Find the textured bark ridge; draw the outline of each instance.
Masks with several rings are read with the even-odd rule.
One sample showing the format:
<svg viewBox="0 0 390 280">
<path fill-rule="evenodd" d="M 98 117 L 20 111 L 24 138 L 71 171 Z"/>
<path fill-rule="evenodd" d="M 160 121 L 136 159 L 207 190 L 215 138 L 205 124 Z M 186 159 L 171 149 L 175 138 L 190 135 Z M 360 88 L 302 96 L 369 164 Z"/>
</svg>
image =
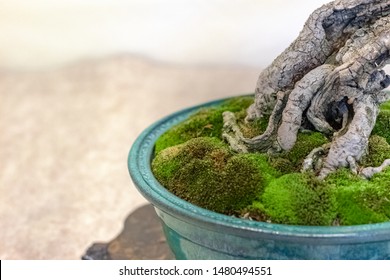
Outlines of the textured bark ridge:
<svg viewBox="0 0 390 280">
<path fill-rule="evenodd" d="M 333 138 L 330 147 L 320 147 L 308 155 L 302 170 L 314 169 L 322 179 L 339 167 L 350 167 L 353 172 L 358 172 L 358 162 L 365 153 L 369 137 L 375 124 L 380 104 L 389 98 L 383 91 L 390 83 L 390 78 L 382 69 L 390 60 L 390 0 L 337 0 L 323 6 L 311 14 L 298 38 L 260 74 L 256 87 L 254 103 L 248 108 L 246 122 L 269 116 L 268 127 L 262 135 L 249 139 L 243 137 L 234 118 L 228 111 L 224 115 L 225 126 L 224 137 L 237 152 L 256 151 L 272 153 L 289 150 L 294 146 L 299 129 L 309 129 L 321 132 Z M 367 168 L 363 175 L 368 174 Z"/>
</svg>

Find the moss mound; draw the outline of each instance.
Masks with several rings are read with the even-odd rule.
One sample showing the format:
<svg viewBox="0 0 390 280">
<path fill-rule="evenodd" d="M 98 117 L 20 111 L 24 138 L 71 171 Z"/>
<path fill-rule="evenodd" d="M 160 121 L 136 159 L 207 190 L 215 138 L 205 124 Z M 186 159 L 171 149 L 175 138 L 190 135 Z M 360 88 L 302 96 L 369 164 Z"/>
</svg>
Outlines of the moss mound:
<svg viewBox="0 0 390 280">
<path fill-rule="evenodd" d="M 254 101 L 252 97 L 232 98 L 218 106 L 204 109 L 195 114 L 185 121 L 169 130 L 158 139 L 155 149 L 156 154 L 152 164 L 153 172 L 160 183 L 176 195 L 196 205 L 214 211 L 227 214 L 237 214 L 246 218 L 277 223 L 301 225 L 353 225 L 390 221 L 390 168 L 372 178 L 368 181 L 352 174 L 349 170 L 339 170 L 322 181 L 318 181 L 313 174 L 298 173 L 305 157 L 315 148 L 330 141 L 320 133 L 314 132 L 299 133 L 296 144 L 291 151 L 270 157 L 265 154 L 234 154 L 220 138 L 222 129 L 222 114 L 225 110 L 234 112 L 244 135 L 249 138 L 262 133 L 266 128 L 268 120 L 265 118 L 249 125 L 243 121 L 246 115 L 246 108 Z M 361 166 L 379 166 L 385 159 L 390 158 L 390 103 L 383 105 L 369 143 L 368 154 L 361 161 Z"/>
<path fill-rule="evenodd" d="M 348 169 L 342 169 L 332 174 L 324 181 L 319 181 L 314 177 L 308 174 L 296 173 L 288 174 L 274 180 L 265 189 L 260 202 L 253 203 L 252 207 L 265 214 L 270 221 L 277 223 L 300 225 L 352 225 L 376 223 L 389 221 L 390 217 L 390 169 L 382 173 L 378 174 L 370 181 L 361 178 L 352 174 Z"/>
<path fill-rule="evenodd" d="M 352 174 L 347 170 L 344 169 L 330 175 L 326 182 L 327 188 L 331 191 L 335 201 L 336 201 L 336 208 L 338 224 L 345 225 L 367 224 L 383 222 L 390 220 L 390 169 L 384 172 L 376 175 L 374 177 L 371 181 L 364 180 Z"/>
<path fill-rule="evenodd" d="M 377 118 L 375 126 L 372 132 L 373 135 L 377 135 L 382 137 L 385 138 L 388 143 L 390 143 L 390 102 L 388 102 L 381 105 L 380 112 Z"/>
<path fill-rule="evenodd" d="M 223 213 L 229 213 L 243 208 L 250 204 L 253 198 L 259 195 L 263 190 L 265 184 L 274 178 L 272 177 L 278 174 L 267 163 L 266 157 L 263 155 L 248 154 L 244 155 L 233 155 L 225 145 L 219 140 L 215 138 L 202 137 L 192 139 L 183 144 L 168 148 L 157 154 L 153 162 L 152 167 L 154 173 L 157 179 L 169 190 L 178 196 L 204 208 Z"/>
<path fill-rule="evenodd" d="M 335 202 L 331 192 L 325 185 L 325 183 L 319 181 L 313 176 L 307 174 L 297 173 L 291 173 L 283 176 L 271 182 L 269 186 L 265 189 L 264 193 L 261 198 L 262 205 L 260 209 L 264 211 L 272 222 L 278 223 L 300 225 L 331 225 L 336 215 L 335 210 Z"/>
<path fill-rule="evenodd" d="M 362 160 L 361 164 L 364 166 L 374 166 L 372 167 L 380 166 L 386 159 L 390 158 L 390 146 L 384 137 L 382 137 L 378 135 L 372 135 L 369 140 L 368 149 L 368 153 Z"/>
</svg>

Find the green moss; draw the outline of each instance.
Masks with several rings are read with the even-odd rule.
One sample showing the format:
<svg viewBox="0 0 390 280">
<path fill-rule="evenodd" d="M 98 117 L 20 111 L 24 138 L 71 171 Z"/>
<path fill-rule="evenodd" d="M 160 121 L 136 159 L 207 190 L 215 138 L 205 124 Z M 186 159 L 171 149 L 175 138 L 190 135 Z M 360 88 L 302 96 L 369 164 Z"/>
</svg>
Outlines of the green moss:
<svg viewBox="0 0 390 280">
<path fill-rule="evenodd" d="M 157 155 L 152 164 L 153 171 L 157 179 L 169 190 L 180 197 L 192 203 L 210 210 L 223 213 L 228 213 L 232 211 L 237 211 L 252 203 L 253 197 L 257 197 L 262 191 L 265 185 L 279 174 L 268 165 L 266 156 L 258 154 L 247 154 L 233 155 L 225 145 L 219 139 L 203 137 L 205 138 L 195 138 L 183 144 L 166 149 Z"/>
<path fill-rule="evenodd" d="M 331 225 L 336 215 L 335 210 L 335 203 L 329 191 L 325 186 L 324 183 L 319 181 L 314 177 L 308 174 L 292 173 L 283 176 L 271 182 L 269 186 L 265 189 L 264 193 L 261 198 L 262 206 L 265 212 L 270 218 L 272 222 L 287 224 L 304 225 Z"/>
<path fill-rule="evenodd" d="M 249 138 L 261 134 L 267 127 L 268 119 L 264 118 L 253 123 L 248 124 L 244 122 L 247 107 L 253 102 L 253 97 L 242 97 L 229 100 L 216 107 L 201 110 L 188 119 L 162 135 L 156 144 L 156 155 L 152 165 L 153 172 L 162 185 L 175 194 L 199 206 L 216 212 L 246 216 L 249 215 L 256 220 L 269 221 L 276 223 L 308 225 L 329 225 L 333 224 L 350 225 L 381 222 L 390 220 L 390 168 L 376 175 L 369 181 L 354 175 L 348 169 L 341 169 L 327 177 L 324 181 L 320 182 L 310 174 L 293 173 L 300 170 L 304 158 L 315 148 L 327 143 L 328 139 L 318 132 L 299 133 L 296 144 L 291 151 L 270 157 L 264 154 L 234 154 L 227 145 L 220 139 L 222 130 L 222 114 L 225 110 L 234 112 L 244 136 Z M 390 154 L 390 103 L 383 106 L 368 146 L 368 155 L 359 163 L 364 166 L 379 166 Z"/>
<path fill-rule="evenodd" d="M 223 102 L 219 107 L 220 107 L 222 111 L 225 111 L 238 112 L 242 110 L 246 110 L 254 101 L 254 97 L 252 96 L 245 96 L 241 97 L 237 97 L 229 99 Z"/>
<path fill-rule="evenodd" d="M 271 157 L 270 160 L 270 165 L 277 170 L 283 174 L 293 173 L 293 172 L 297 171 L 297 169 L 290 160 L 285 158 L 279 157 Z"/>
<path fill-rule="evenodd" d="M 376 174 L 371 180 L 371 184 L 365 193 L 364 197 L 365 205 L 366 205 L 375 211 L 379 212 L 386 215 L 387 219 L 390 219 L 390 168 L 386 168 L 383 172 Z"/>
<path fill-rule="evenodd" d="M 386 111 L 384 110 L 390 111 L 390 101 L 388 101 L 380 105 L 380 110 L 382 111 Z"/>
<path fill-rule="evenodd" d="M 202 137 L 214 137 L 221 138 L 223 123 L 222 114 L 224 111 L 239 112 L 241 111 L 241 115 L 245 115 L 243 113 L 248 106 L 253 102 L 253 97 L 240 97 L 227 100 L 218 106 L 202 109 L 190 117 L 185 121 L 177 125 L 162 135 L 157 141 L 155 145 L 156 154 L 166 148 L 183 143 L 193 138 Z"/>
<path fill-rule="evenodd" d="M 369 138 L 368 150 L 368 154 L 362 159 L 361 164 L 364 166 L 375 166 L 373 167 L 380 166 L 386 159 L 390 158 L 390 146 L 386 140 L 386 139 L 382 137 L 377 135 L 374 135 Z"/>
<path fill-rule="evenodd" d="M 252 138 L 256 136 L 261 135 L 266 129 L 268 125 L 268 120 L 269 120 L 268 116 L 262 118 L 254 121 L 252 122 L 246 122 L 244 121 L 246 114 L 246 110 L 239 113 L 244 113 L 245 114 L 241 115 L 237 113 L 236 116 L 241 131 L 246 138 Z"/>
<path fill-rule="evenodd" d="M 385 181 L 390 179 L 390 172 L 387 172 L 379 174 L 371 181 L 366 180 L 352 174 L 348 169 L 341 169 L 329 176 L 325 182 L 326 186 L 331 192 L 333 197 L 336 202 L 336 208 L 339 225 L 351 225 L 375 223 L 387 221 L 390 217 L 390 205 L 389 201 L 390 197 L 389 181 Z"/>
<path fill-rule="evenodd" d="M 156 177 L 163 186 L 167 185 L 174 177 L 180 167 L 180 161 L 178 157 L 181 151 L 181 145 L 168 148 L 159 153 L 153 160 L 152 165 L 153 172 Z"/>
<path fill-rule="evenodd" d="M 352 173 L 349 169 L 345 168 L 342 168 L 338 170 L 328 175 L 329 176 L 325 179 L 326 185 L 328 188 L 337 187 L 342 187 L 346 186 L 347 187 L 354 184 L 359 184 L 363 179 L 360 177 Z"/>
<path fill-rule="evenodd" d="M 285 156 L 289 160 L 295 165 L 301 165 L 305 157 L 315 148 L 319 147 L 328 142 L 329 142 L 327 138 L 322 134 L 318 132 L 308 132 L 304 133 L 298 133 L 296 142 L 294 146 Z"/>
<path fill-rule="evenodd" d="M 294 146 L 290 151 L 282 153 L 278 155 L 274 155 L 270 160 L 271 167 L 272 166 L 283 174 L 286 174 L 300 171 L 303 162 L 306 157 L 313 149 L 321 146 L 329 141 L 325 136 L 318 132 L 312 132 L 308 131 L 310 132 L 298 133 L 296 142 Z"/>
<path fill-rule="evenodd" d="M 258 221 L 268 222 L 270 221 L 270 217 L 266 214 L 265 209 L 262 203 L 258 201 L 255 201 L 250 205 L 241 210 L 238 214 L 239 216 L 244 218 L 249 217 L 253 220 Z"/>
<path fill-rule="evenodd" d="M 362 195 L 362 190 L 353 185 L 348 187 L 340 188 L 337 191 L 336 196 L 338 208 L 338 214 L 339 224 L 344 225 L 353 225 L 373 223 L 379 222 L 387 220 L 387 218 L 367 207 L 359 203 L 361 199 L 359 199 Z"/>
<path fill-rule="evenodd" d="M 373 135 L 377 135 L 385 138 L 388 143 L 390 143 L 390 102 L 385 102 L 387 103 L 382 104 L 380 108 L 380 112 L 377 118 L 376 123 L 373 129 L 372 133 Z"/>
<path fill-rule="evenodd" d="M 280 172 L 269 164 L 268 156 L 264 154 L 255 153 L 253 154 L 243 154 L 239 156 L 243 157 L 246 161 L 251 162 L 255 165 L 259 172 L 261 172 L 264 185 L 268 185 L 270 182 L 276 178 L 281 176 L 281 172 Z"/>
</svg>

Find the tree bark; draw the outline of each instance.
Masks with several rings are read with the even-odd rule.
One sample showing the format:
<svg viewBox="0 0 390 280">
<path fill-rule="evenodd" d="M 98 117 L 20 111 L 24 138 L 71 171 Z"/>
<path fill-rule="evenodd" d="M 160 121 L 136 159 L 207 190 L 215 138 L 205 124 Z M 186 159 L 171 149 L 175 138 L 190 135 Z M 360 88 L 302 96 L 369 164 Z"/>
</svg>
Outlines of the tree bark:
<svg viewBox="0 0 390 280">
<path fill-rule="evenodd" d="M 390 84 L 390 78 L 382 69 L 390 60 L 390 0 L 339 0 L 326 4 L 312 13 L 303 28 L 297 39 L 260 74 L 255 91 L 255 102 L 248 108 L 246 122 L 270 115 L 268 126 L 263 134 L 251 139 L 246 139 L 238 133 L 224 135 L 225 139 L 231 144 L 233 138 L 238 139 L 241 146 L 238 150 L 268 152 L 288 151 L 294 146 L 299 129 L 308 127 L 334 138 L 319 175 L 322 178 L 340 167 L 350 167 L 354 171 L 367 146 L 368 139 L 375 123 L 379 108 L 379 104 L 389 98 L 380 92 Z M 234 120 L 230 119 L 229 123 L 230 127 L 234 126 Z"/>
</svg>

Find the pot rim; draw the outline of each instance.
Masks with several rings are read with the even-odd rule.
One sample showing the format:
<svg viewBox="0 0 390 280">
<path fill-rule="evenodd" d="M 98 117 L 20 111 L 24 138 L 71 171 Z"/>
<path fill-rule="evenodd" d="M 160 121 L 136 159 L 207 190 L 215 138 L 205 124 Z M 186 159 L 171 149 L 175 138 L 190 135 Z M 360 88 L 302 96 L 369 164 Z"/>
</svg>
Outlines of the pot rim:
<svg viewBox="0 0 390 280">
<path fill-rule="evenodd" d="M 205 103 L 191 107 L 178 111 L 163 118 L 152 124 L 140 134 L 133 144 L 128 156 L 128 167 L 130 175 L 135 185 L 141 194 L 157 208 L 166 213 L 183 221 L 214 231 L 223 231 L 227 234 L 230 234 L 257 239 L 271 239 L 320 244 L 329 244 L 375 242 L 390 240 L 390 222 L 350 226 L 306 226 L 277 224 L 254 221 L 233 217 L 211 211 L 192 204 L 176 196 L 167 190 L 157 181 L 152 172 L 151 167 L 151 162 L 154 152 L 154 144 L 158 137 L 173 126 L 188 118 L 189 115 L 204 107 L 212 107 L 233 97 L 229 97 Z"/>
</svg>

